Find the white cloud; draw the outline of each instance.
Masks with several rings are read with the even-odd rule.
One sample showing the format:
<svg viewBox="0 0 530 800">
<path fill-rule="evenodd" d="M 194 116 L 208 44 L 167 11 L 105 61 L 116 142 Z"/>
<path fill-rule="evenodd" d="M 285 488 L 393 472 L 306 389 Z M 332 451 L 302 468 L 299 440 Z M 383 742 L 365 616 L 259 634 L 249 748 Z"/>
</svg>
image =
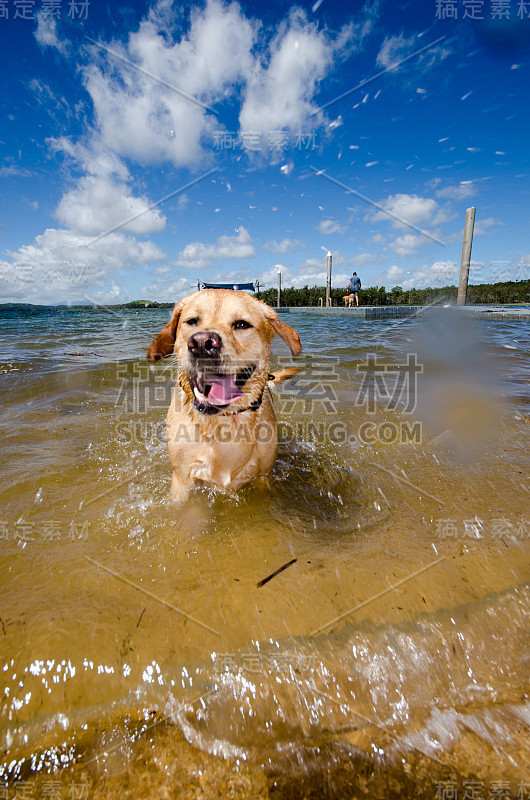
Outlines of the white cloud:
<svg viewBox="0 0 530 800">
<path fill-rule="evenodd" d="M 290 269 L 280 264 L 278 264 L 263 272 L 260 278 L 260 283 L 266 288 L 277 288 L 278 270 L 281 272 L 281 282 L 282 286 L 290 286 L 293 273 Z"/>
<path fill-rule="evenodd" d="M 407 38 L 401 34 L 396 36 L 390 36 L 386 38 L 377 56 L 376 63 L 381 67 L 397 73 L 402 65 L 402 61 L 424 47 L 426 43 L 417 37 L 412 36 Z M 427 71 L 437 62 L 444 60 L 451 53 L 448 48 L 439 43 L 405 63 L 412 65 L 415 75 Z"/>
<path fill-rule="evenodd" d="M 67 137 L 49 138 L 47 143 L 52 153 L 61 153 L 67 156 L 75 165 L 91 175 L 106 177 L 111 176 L 115 179 L 125 181 L 130 179 L 130 172 L 121 160 L 111 149 L 105 148 L 97 138 L 93 137 L 89 144 L 74 142 Z"/>
<path fill-rule="evenodd" d="M 408 223 L 413 224 L 417 226 L 431 222 L 434 216 L 439 210 L 438 202 L 431 198 L 424 198 L 417 195 L 411 195 L 401 193 L 389 196 L 386 200 L 380 201 L 379 205 L 395 216 L 391 217 L 382 210 L 375 210 L 369 213 L 368 217 L 372 222 L 385 221 L 391 221 L 393 227 L 404 229 Z"/>
<path fill-rule="evenodd" d="M 277 285 L 277 268 L 281 267 L 281 281 L 282 287 L 297 288 L 320 286 L 325 290 L 327 275 L 325 269 L 322 268 L 322 261 L 317 259 L 309 259 L 296 270 L 291 269 L 282 265 L 276 265 L 262 275 L 260 279 L 264 286 L 275 289 Z M 333 286 L 347 286 L 349 279 L 349 275 L 333 273 Z"/>
<path fill-rule="evenodd" d="M 250 74 L 253 61 L 251 53 L 255 37 L 254 25 L 245 18 L 236 2 L 226 6 L 217 0 L 208 0 L 205 9 L 192 9 L 189 32 L 175 43 L 167 33 L 175 24 L 178 9 L 172 12 L 167 3 L 160 3 L 152 9 L 137 31 L 130 33 L 127 43 L 114 42 L 109 45 L 110 54 L 94 47 L 92 51 L 93 61 L 84 69 L 85 85 L 93 101 L 98 133 L 103 143 L 117 154 L 145 163 L 167 162 L 180 166 L 204 164 L 208 156 L 203 144 L 212 141 L 214 131 L 223 128 L 215 116 L 202 105 L 211 106 L 229 96 L 237 83 Z"/>
<path fill-rule="evenodd" d="M 385 69 L 389 69 L 400 61 L 412 51 L 415 40 L 415 37 L 406 38 L 402 35 L 386 37 L 377 56 L 376 61 L 377 65 Z"/>
<path fill-rule="evenodd" d="M 110 178 L 89 175 L 82 178 L 76 188 L 65 194 L 62 198 L 55 212 L 59 221 L 78 234 L 95 236 L 118 226 L 124 231 L 140 235 L 144 235 L 162 231 L 165 227 L 166 219 L 158 209 L 150 209 L 148 199 L 132 197 L 130 187 L 123 183 L 118 183 Z"/>
<path fill-rule="evenodd" d="M 353 267 L 362 267 L 367 264 L 376 262 L 380 260 L 379 256 L 369 253 L 363 253 L 352 257 L 350 261 Z"/>
<path fill-rule="evenodd" d="M 270 252 L 283 254 L 291 252 L 296 249 L 301 249 L 305 250 L 306 246 L 301 241 L 297 239 L 284 238 L 280 243 L 275 240 L 272 240 L 265 243 L 264 248 Z"/>
<path fill-rule="evenodd" d="M 26 169 L 15 165 L 9 165 L 0 167 L 0 178 L 15 176 L 24 177 L 33 177 L 33 173 Z"/>
<path fill-rule="evenodd" d="M 12 262 L 0 261 L 0 293 L 5 301 L 44 302 L 54 303 L 63 300 L 80 301 L 96 286 L 102 287 L 116 271 L 127 270 L 133 267 L 147 265 L 166 259 L 165 254 L 150 241 L 140 242 L 121 233 L 113 233 L 90 245 L 91 238 L 80 236 L 68 230 L 51 228 L 35 238 L 34 243 L 20 247 L 17 251 L 8 253 Z"/>
<path fill-rule="evenodd" d="M 88 47 L 90 61 L 83 69 L 85 84 L 93 102 L 97 135 L 103 143 L 119 155 L 146 163 L 170 162 L 176 166 L 196 166 L 212 154 L 205 146 L 212 144 L 214 133 L 225 128 L 211 109 L 228 98 L 242 98 L 239 119 L 240 133 L 268 134 L 283 130 L 295 134 L 312 132 L 318 121 L 318 107 L 313 98 L 335 62 L 343 58 L 347 50 L 357 48 L 372 28 L 378 9 L 365 7 L 360 22 L 346 24 L 333 39 L 299 8 L 293 8 L 269 41 L 258 21 L 248 19 L 237 2 L 226 3 L 221 0 L 207 0 L 204 7 L 193 6 L 190 16 L 189 30 L 177 40 L 170 35 L 181 23 L 181 11 L 166 0 L 159 0 L 136 31 L 130 33 L 126 41 L 105 42 Z"/>
<path fill-rule="evenodd" d="M 144 264 L 165 258 L 165 254 L 150 242 L 137 242 L 134 238 L 118 233 L 109 234 L 106 238 L 92 244 L 90 237 L 79 236 L 70 231 L 52 228 L 37 236 L 33 244 L 20 247 L 17 251 L 9 254 L 17 263 L 26 263 L 36 267 L 41 263 L 54 264 L 67 263 L 78 266 L 91 266 L 103 270 L 101 263 L 101 253 L 104 248 L 112 254 L 113 267 L 122 269 L 133 265 Z"/>
<path fill-rule="evenodd" d="M 212 259 L 252 258 L 256 255 L 251 236 L 243 226 L 239 226 L 235 236 L 224 235 L 219 237 L 214 244 L 206 244 L 198 242 L 188 243 L 183 250 L 179 252 L 176 262 L 178 266 L 190 268 L 201 268 L 209 266 Z"/>
<path fill-rule="evenodd" d="M 479 218 L 475 220 L 474 231 L 474 235 L 484 235 L 491 228 L 499 224 L 498 220 L 492 217 L 488 217 L 483 219 Z"/>
<path fill-rule="evenodd" d="M 173 278 L 169 277 L 158 279 L 153 283 L 142 286 L 140 291 L 143 299 L 152 300 L 159 302 L 176 302 L 182 298 L 198 290 L 196 281 L 185 278 Z"/>
<path fill-rule="evenodd" d="M 189 196 L 185 193 L 179 196 L 178 201 L 178 207 L 181 211 L 185 209 L 189 204 L 190 200 Z"/>
<path fill-rule="evenodd" d="M 154 204 L 144 197 L 135 197 L 130 186 L 132 180 L 128 168 L 113 152 L 105 148 L 95 138 L 87 144 L 73 142 L 65 137 L 47 140 L 52 152 L 59 152 L 67 156 L 77 168 L 81 167 L 86 174 L 78 179 L 76 186 L 65 193 L 59 202 L 55 212 L 56 218 L 73 232 L 80 235 L 96 236 L 118 226 L 124 231 L 140 235 L 145 235 L 165 230 L 166 218 L 159 209 L 150 207 Z"/>
<path fill-rule="evenodd" d="M 437 190 L 435 193 L 437 197 L 457 200 L 464 199 L 471 196 L 476 193 L 476 189 L 471 181 L 467 181 L 454 186 L 447 186 Z"/>
<path fill-rule="evenodd" d="M 56 96 L 49 85 L 39 78 L 33 78 L 29 83 L 29 87 L 34 94 L 38 102 L 49 107 L 51 105 L 56 106 L 59 104 Z"/>
<path fill-rule="evenodd" d="M 36 16 L 37 22 L 37 27 L 34 33 L 37 42 L 43 47 L 55 47 L 61 54 L 66 55 L 68 50 L 68 43 L 64 40 L 58 39 L 56 21 L 53 17 L 42 12 L 37 12 Z"/>
<path fill-rule="evenodd" d="M 413 226 L 422 230 L 426 228 L 441 224 L 455 217 L 448 204 L 441 207 L 435 199 L 401 193 L 395 195 L 391 195 L 384 200 L 378 201 L 381 208 L 370 210 L 365 219 L 370 222 L 389 221 L 394 228 L 404 230 Z"/>
<path fill-rule="evenodd" d="M 433 217 L 430 223 L 432 225 L 441 225 L 441 224 L 454 219 L 459 215 L 452 211 L 450 203 L 446 203 L 438 208 L 437 213 Z"/>
<path fill-rule="evenodd" d="M 342 234 L 347 230 L 347 226 L 343 226 L 336 222 L 330 219 L 325 219 L 327 220 L 323 220 L 318 224 L 317 229 L 321 233 L 326 235 L 335 233 Z"/>
<path fill-rule="evenodd" d="M 310 275 L 319 273 L 326 269 L 326 256 L 327 255 L 323 254 L 323 258 L 319 258 L 313 257 L 306 259 L 299 267 L 304 273 Z"/>
<path fill-rule="evenodd" d="M 306 275 L 326 273 L 327 253 L 323 251 L 320 256 L 307 258 L 298 268 Z M 367 263 L 364 257 L 370 254 L 362 254 L 358 257 L 345 256 L 338 251 L 332 249 L 333 276 L 335 275 L 337 266 L 349 268 L 356 266 L 354 258 L 359 258 L 359 267 L 363 263 Z M 335 282 L 335 277 L 333 279 Z"/>
<path fill-rule="evenodd" d="M 484 218 L 476 217 L 474 228 L 474 236 L 487 235 L 493 227 L 502 224 L 499 220 L 493 217 L 488 217 Z M 461 228 L 445 238 L 445 242 L 456 242 L 461 244 L 464 234 L 464 227 Z"/>
<path fill-rule="evenodd" d="M 282 283 L 283 287 L 301 288 L 305 286 L 313 287 L 317 286 L 325 288 L 327 279 L 326 266 L 326 254 L 322 253 L 321 257 L 309 257 L 301 264 L 294 268 L 281 265 L 276 265 L 262 275 L 259 279 L 269 288 L 275 288 L 277 284 L 277 268 L 281 267 Z M 347 286 L 352 272 L 352 266 L 348 267 L 349 273 L 339 273 L 336 268 L 340 265 L 343 269 L 345 264 L 351 265 L 352 261 L 351 257 L 345 257 L 337 251 L 332 252 L 333 258 L 332 284 L 334 287 Z"/>
<path fill-rule="evenodd" d="M 386 274 L 386 280 L 389 281 L 394 282 L 402 278 L 404 274 L 404 270 L 396 266 L 391 266 L 388 270 Z"/>
<path fill-rule="evenodd" d="M 309 273 L 300 272 L 292 278 L 289 285 L 295 288 L 301 288 L 307 285 L 310 289 L 315 286 L 321 287 L 324 292 L 327 280 L 327 274 L 324 270 L 318 273 L 309 272 Z M 351 275 L 335 273 L 333 276 L 332 283 L 333 287 L 347 287 Z"/>
<path fill-rule="evenodd" d="M 243 105 L 239 116 L 240 130 L 267 134 L 273 131 L 284 130 L 292 134 L 307 133 L 315 128 L 316 124 L 326 121 L 314 100 L 320 84 L 332 68 L 334 61 L 344 57 L 346 51 L 355 49 L 370 32 L 378 8 L 372 7 L 371 13 L 363 8 L 364 20 L 358 23 L 351 22 L 343 27 L 334 40 L 315 23 L 308 21 L 305 11 L 298 7 L 290 10 L 288 19 L 280 24 L 277 33 L 268 46 L 268 52 L 263 52 L 261 58 L 257 58 L 250 74 L 247 78 Z"/>
<path fill-rule="evenodd" d="M 308 22 L 305 13 L 299 9 L 292 9 L 288 23 L 282 23 L 276 37 L 270 42 L 268 63 L 264 61 L 256 63 L 248 82 L 240 115 L 240 126 L 243 131 L 267 132 L 282 129 L 297 132 L 304 127 L 312 112 L 317 112 L 317 107 L 312 101 L 318 82 L 324 78 L 333 60 L 333 47 L 323 32 L 318 30 L 317 24 Z"/>
<path fill-rule="evenodd" d="M 438 187 L 442 182 L 442 179 L 439 177 L 435 177 L 425 183 L 425 187 L 430 191 L 432 191 Z"/>
<path fill-rule="evenodd" d="M 441 287 L 451 285 L 456 285 L 458 281 L 459 268 L 454 262 L 446 261 L 438 261 L 430 265 L 424 265 L 420 268 L 413 271 L 407 272 L 407 276 L 404 280 L 400 281 L 401 286 L 406 290 L 414 288 Z"/>
<path fill-rule="evenodd" d="M 425 238 L 420 235 L 406 234 L 395 239 L 390 245 L 391 249 L 397 254 L 404 257 L 411 255 L 416 252 L 425 242 Z"/>
<path fill-rule="evenodd" d="M 459 267 L 457 267 L 456 263 L 448 261 L 437 261 L 430 266 L 431 285 L 436 285 L 440 286 L 449 285 L 453 285 L 458 278 L 459 274 Z"/>
</svg>

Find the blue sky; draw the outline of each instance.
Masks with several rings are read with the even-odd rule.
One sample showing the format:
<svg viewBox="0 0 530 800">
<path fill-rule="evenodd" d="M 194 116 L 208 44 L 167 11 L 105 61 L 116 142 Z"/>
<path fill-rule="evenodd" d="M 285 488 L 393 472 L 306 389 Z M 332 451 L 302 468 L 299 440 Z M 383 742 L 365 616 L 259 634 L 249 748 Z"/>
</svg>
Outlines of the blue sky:
<svg viewBox="0 0 530 800">
<path fill-rule="evenodd" d="M 259 281 L 275 287 L 279 268 L 284 286 L 325 285 L 326 251 L 333 252 L 333 284 L 342 286 L 355 269 L 365 285 L 420 287 L 457 283 L 466 207 L 477 207 L 471 278 L 473 283 L 529 278 L 529 128 L 530 0 L 423 0 L 338 3 L 333 0 L 289 6 L 283 2 L 226 3 L 219 0 L 184 6 L 169 2 L 86 3 L 69 0 L 8 0 L 0 5 L 0 29 L 3 90 L 1 108 L 0 302 L 115 302 L 141 298 L 173 301 L 197 287 L 197 280 Z"/>
</svg>

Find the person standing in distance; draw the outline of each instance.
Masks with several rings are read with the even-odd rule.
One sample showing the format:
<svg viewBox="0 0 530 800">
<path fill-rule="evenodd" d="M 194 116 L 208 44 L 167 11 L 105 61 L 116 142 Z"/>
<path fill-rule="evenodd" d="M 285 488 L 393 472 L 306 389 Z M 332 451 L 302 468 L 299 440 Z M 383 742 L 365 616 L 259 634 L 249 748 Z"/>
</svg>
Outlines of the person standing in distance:
<svg viewBox="0 0 530 800">
<path fill-rule="evenodd" d="M 359 305 L 359 291 L 361 287 L 361 281 L 356 272 L 354 272 L 350 280 L 348 288 L 349 288 L 355 297 L 357 308 Z"/>
</svg>

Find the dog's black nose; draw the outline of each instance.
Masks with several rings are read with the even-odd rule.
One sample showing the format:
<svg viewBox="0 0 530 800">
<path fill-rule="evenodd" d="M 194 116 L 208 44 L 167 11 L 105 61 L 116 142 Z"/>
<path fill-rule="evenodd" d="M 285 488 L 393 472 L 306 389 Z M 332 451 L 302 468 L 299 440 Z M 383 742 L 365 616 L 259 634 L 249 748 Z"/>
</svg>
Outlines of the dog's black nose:
<svg viewBox="0 0 530 800">
<path fill-rule="evenodd" d="M 216 332 L 197 332 L 188 338 L 188 348 L 191 354 L 196 358 L 215 357 L 219 355 L 222 345 L 222 339 Z"/>
</svg>

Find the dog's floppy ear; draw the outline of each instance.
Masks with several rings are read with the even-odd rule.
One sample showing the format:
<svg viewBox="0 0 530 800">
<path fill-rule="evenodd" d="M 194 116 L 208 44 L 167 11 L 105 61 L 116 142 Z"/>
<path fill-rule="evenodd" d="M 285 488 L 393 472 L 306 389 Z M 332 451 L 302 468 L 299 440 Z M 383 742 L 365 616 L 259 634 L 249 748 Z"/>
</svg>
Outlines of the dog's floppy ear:
<svg viewBox="0 0 530 800">
<path fill-rule="evenodd" d="M 171 354 L 174 348 L 177 327 L 184 303 L 181 301 L 174 306 L 170 321 L 164 327 L 158 335 L 153 340 L 147 351 L 147 359 L 151 362 L 155 362 Z"/>
<path fill-rule="evenodd" d="M 269 315 L 268 313 L 267 318 L 275 332 L 287 343 L 291 351 L 292 355 L 297 355 L 301 352 L 302 347 L 298 333 L 288 325 L 280 320 L 276 312 L 272 311 Z"/>
</svg>

